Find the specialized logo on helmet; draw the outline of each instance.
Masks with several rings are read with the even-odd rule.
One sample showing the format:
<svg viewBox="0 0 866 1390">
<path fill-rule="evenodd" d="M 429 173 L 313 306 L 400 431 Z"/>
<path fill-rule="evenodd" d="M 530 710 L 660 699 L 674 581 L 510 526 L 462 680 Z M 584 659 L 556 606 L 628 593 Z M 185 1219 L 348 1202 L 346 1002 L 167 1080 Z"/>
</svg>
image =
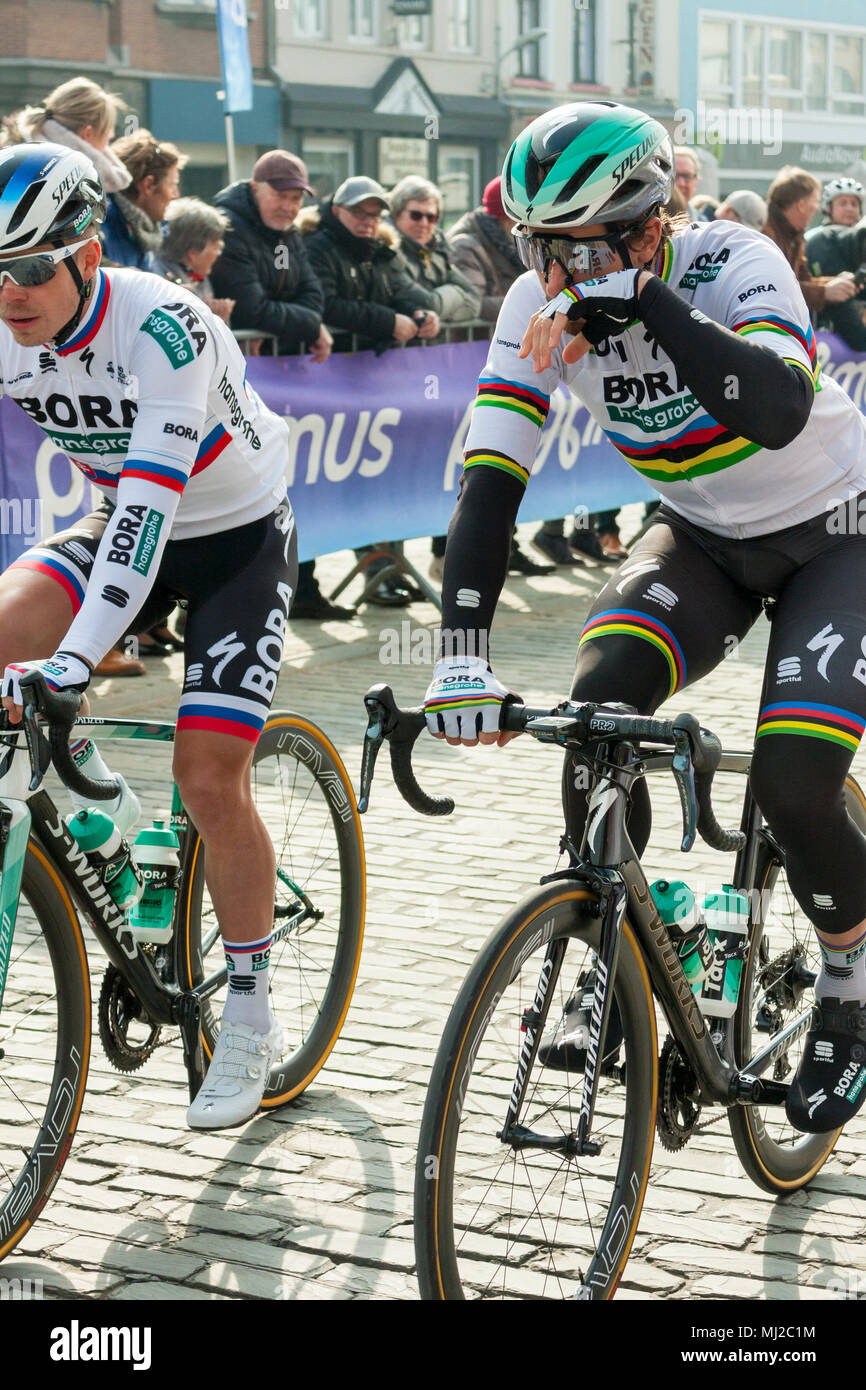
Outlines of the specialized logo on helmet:
<svg viewBox="0 0 866 1390">
<path fill-rule="evenodd" d="M 614 182 L 618 185 L 626 174 L 650 152 L 654 144 L 654 136 L 647 136 L 638 147 L 634 150 L 613 170 L 612 175 Z"/>
<path fill-rule="evenodd" d="M 59 207 L 70 190 L 73 187 L 78 183 L 84 172 L 80 165 L 76 165 L 67 175 L 56 188 L 52 190 L 52 196 L 55 206 Z"/>
</svg>

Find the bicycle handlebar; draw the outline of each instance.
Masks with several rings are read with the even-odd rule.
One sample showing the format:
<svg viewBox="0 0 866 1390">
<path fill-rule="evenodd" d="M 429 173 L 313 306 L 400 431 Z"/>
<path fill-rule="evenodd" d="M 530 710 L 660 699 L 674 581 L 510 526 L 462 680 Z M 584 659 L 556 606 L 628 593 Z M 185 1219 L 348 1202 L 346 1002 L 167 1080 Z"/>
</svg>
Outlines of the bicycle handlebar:
<svg viewBox="0 0 866 1390">
<path fill-rule="evenodd" d="M 93 801 L 114 799 L 122 788 L 116 779 L 97 779 L 89 777 L 74 762 L 69 746 L 69 736 L 79 712 L 83 696 L 78 690 L 53 690 L 46 684 L 43 672 L 35 670 L 22 677 L 20 684 L 24 698 L 23 726 L 29 752 L 32 772 L 30 791 L 36 791 L 52 762 L 67 788 Z M 47 742 L 38 722 L 41 716 L 48 728 Z"/>
<path fill-rule="evenodd" d="M 532 734 L 538 741 L 570 746 L 609 739 L 616 742 L 632 740 L 673 744 L 672 768 L 680 795 L 684 823 L 683 850 L 691 849 L 697 831 L 710 846 L 723 852 L 739 850 L 746 841 L 741 831 L 721 828 L 711 805 L 712 781 L 723 752 L 719 738 L 709 730 L 702 728 L 694 715 L 686 714 L 668 720 L 639 715 L 627 707 L 565 701 L 552 709 L 532 708 L 512 699 L 503 704 L 500 725 L 507 732 Z M 422 707 L 400 710 L 388 685 L 373 685 L 364 698 L 369 720 L 363 750 L 359 811 L 367 811 L 376 759 L 383 740 L 389 741 L 394 782 L 404 799 L 414 810 L 431 815 L 451 814 L 455 806 L 452 798 L 428 796 L 419 785 L 411 765 L 412 748 L 427 722 Z"/>
</svg>

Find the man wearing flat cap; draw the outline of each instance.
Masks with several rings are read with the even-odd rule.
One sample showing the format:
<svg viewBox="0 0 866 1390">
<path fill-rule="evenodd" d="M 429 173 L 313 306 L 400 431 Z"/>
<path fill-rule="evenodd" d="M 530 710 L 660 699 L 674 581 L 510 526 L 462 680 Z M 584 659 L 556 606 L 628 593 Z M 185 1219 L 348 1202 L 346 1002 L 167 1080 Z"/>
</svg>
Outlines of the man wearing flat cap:
<svg viewBox="0 0 866 1390">
<path fill-rule="evenodd" d="M 435 294 L 418 285 L 398 263 L 399 234 L 381 220 L 389 205 L 385 191 L 372 177 L 353 176 L 343 182 L 332 197 L 316 207 L 305 208 L 298 221 L 313 269 L 321 282 L 324 295 L 324 320 L 335 333 L 335 351 L 370 348 L 380 351 L 413 338 L 435 337 L 439 330 Z"/>
<path fill-rule="evenodd" d="M 238 181 L 217 194 L 213 202 L 230 217 L 231 225 L 224 238 L 224 249 L 210 274 L 216 296 L 235 299 L 231 328 L 276 335 L 280 354 L 289 354 L 306 345 L 316 361 L 327 358 L 332 340 L 322 324 L 323 296 L 320 284 L 308 260 L 303 240 L 293 225 L 307 193 L 312 194 L 305 163 L 286 150 L 273 150 L 259 157 L 250 180 Z"/>
</svg>

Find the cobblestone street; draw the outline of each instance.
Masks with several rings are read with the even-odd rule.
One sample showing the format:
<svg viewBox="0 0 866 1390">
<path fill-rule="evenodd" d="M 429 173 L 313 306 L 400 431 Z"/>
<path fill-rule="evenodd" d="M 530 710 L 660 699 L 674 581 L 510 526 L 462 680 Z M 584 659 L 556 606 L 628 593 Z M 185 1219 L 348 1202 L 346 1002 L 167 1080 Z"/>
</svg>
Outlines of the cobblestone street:
<svg viewBox="0 0 866 1390">
<path fill-rule="evenodd" d="M 3 1265 L 3 1277 L 41 1279 L 46 1297 L 117 1299 L 416 1299 L 411 1207 L 415 1148 L 426 1083 L 444 1022 L 472 956 L 506 909 L 557 864 L 560 759 L 527 737 L 502 750 L 454 750 L 425 738 L 418 744 L 417 771 L 424 789 L 454 795 L 456 813 L 439 821 L 419 818 L 398 798 L 383 755 L 364 824 L 369 881 L 366 939 L 355 994 L 341 1037 L 325 1067 L 299 1102 L 233 1131 L 208 1136 L 185 1129 L 186 1087 L 180 1046 L 162 1048 L 141 1071 L 125 1077 L 112 1071 L 95 1039 L 86 1103 L 65 1172 L 37 1223 Z M 643 1215 L 618 1298 L 817 1300 L 866 1292 L 864 1228 L 866 1117 L 845 1128 L 833 1154 L 808 1190 L 777 1201 L 744 1176 L 724 1118 L 673 1155 L 657 1144 Z M 276 707 L 304 712 L 320 724 L 340 749 L 357 791 L 364 720 L 360 697 L 371 683 L 386 680 L 402 705 L 418 704 L 427 683 L 430 642 L 417 633 L 437 625 L 434 607 L 418 603 L 407 609 L 366 608 L 351 624 L 291 624 Z M 607 570 L 589 567 L 531 579 L 510 578 L 496 619 L 493 657 L 497 675 L 531 704 L 551 703 L 568 693 L 579 625 Z M 731 747 L 748 747 L 757 710 L 767 629 L 762 618 L 746 641 L 712 674 L 665 708 L 693 711 Z M 689 857 L 674 851 L 682 819 L 672 778 L 654 780 L 654 832 L 645 863 L 650 879 L 662 875 L 709 888 L 726 881 L 732 862 L 698 842 Z M 174 718 L 182 657 L 149 660 L 147 677 L 95 685 L 94 713 Z M 146 776 L 139 748 L 102 746 L 111 765 L 134 779 Z M 719 778 L 715 800 L 722 823 L 737 821 L 738 778 Z M 318 564 L 323 589 L 330 589 L 351 559 L 341 554 Z M 430 543 L 417 540 L 407 552 L 426 573 Z M 95 999 L 103 966 L 95 953 L 91 963 Z M 860 751 L 853 770 L 864 781 L 866 760 Z M 400 644 L 402 664 L 383 663 Z"/>
</svg>

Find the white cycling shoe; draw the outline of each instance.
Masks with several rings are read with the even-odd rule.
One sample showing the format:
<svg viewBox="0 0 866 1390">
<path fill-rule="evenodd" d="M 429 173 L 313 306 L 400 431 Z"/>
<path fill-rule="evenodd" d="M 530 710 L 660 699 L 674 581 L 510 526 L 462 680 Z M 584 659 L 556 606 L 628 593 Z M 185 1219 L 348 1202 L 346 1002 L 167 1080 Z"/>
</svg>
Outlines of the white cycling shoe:
<svg viewBox="0 0 866 1390">
<path fill-rule="evenodd" d="M 140 802 L 136 794 L 128 784 L 123 776 L 118 773 L 117 780 L 121 786 L 117 809 L 108 811 L 122 837 L 125 837 L 138 821 L 141 811 Z"/>
<path fill-rule="evenodd" d="M 187 1123 L 191 1129 L 214 1130 L 236 1126 L 252 1118 L 259 1109 L 272 1063 L 279 1057 L 283 1044 L 282 1030 L 274 1020 L 269 1031 L 263 1034 L 248 1025 L 228 1022 L 221 1029 L 204 1082 L 187 1112 Z"/>
</svg>

